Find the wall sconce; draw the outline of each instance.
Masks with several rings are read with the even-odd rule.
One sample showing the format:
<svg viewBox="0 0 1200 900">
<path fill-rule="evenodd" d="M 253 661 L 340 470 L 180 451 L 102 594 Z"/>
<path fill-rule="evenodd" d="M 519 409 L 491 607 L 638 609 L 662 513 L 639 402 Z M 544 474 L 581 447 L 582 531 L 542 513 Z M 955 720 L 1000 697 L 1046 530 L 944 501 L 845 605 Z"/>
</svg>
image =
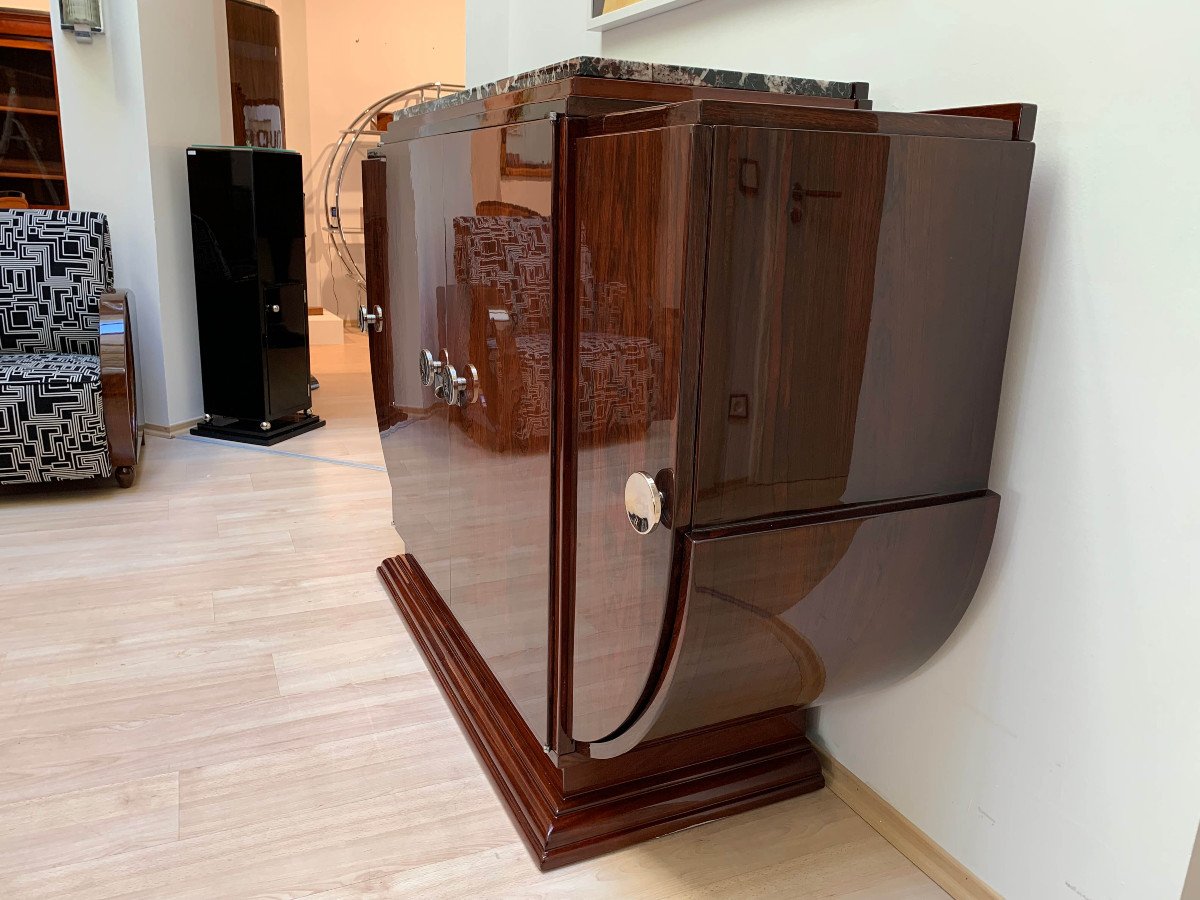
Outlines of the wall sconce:
<svg viewBox="0 0 1200 900">
<path fill-rule="evenodd" d="M 60 0 L 61 20 L 61 28 L 73 31 L 78 42 L 91 43 L 93 34 L 103 33 L 103 24 L 101 6 L 101 0 Z"/>
</svg>

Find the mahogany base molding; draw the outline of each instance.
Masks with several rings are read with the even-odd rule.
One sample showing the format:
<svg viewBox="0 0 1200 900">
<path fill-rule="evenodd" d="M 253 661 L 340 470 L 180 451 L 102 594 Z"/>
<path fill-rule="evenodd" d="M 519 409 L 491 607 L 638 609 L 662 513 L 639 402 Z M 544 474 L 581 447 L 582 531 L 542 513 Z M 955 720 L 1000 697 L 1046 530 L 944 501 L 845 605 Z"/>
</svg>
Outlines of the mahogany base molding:
<svg viewBox="0 0 1200 900">
<path fill-rule="evenodd" d="M 485 768 L 536 862 L 543 871 L 824 787 L 819 758 L 804 734 L 804 713 L 790 712 L 766 715 L 645 744 L 618 758 L 598 761 L 577 755 L 554 762 L 538 742 L 413 556 L 387 558 L 377 570 Z"/>
</svg>

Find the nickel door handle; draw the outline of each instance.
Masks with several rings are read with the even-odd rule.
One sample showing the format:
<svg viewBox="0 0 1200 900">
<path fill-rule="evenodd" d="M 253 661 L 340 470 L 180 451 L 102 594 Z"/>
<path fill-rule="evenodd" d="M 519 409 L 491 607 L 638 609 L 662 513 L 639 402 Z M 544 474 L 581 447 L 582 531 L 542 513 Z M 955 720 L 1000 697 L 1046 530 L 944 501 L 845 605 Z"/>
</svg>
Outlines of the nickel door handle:
<svg viewBox="0 0 1200 900">
<path fill-rule="evenodd" d="M 464 370 L 465 377 L 460 376 L 455 379 L 456 393 L 453 402 L 460 406 L 467 406 L 479 400 L 481 395 L 480 379 L 476 368 L 473 364 L 467 363 Z"/>
<path fill-rule="evenodd" d="M 373 311 L 369 311 L 365 305 L 360 305 L 358 311 L 358 321 L 360 332 L 367 333 L 369 327 L 373 327 L 376 333 L 382 332 L 384 319 L 382 308 L 378 305 L 374 306 Z"/>
<path fill-rule="evenodd" d="M 643 472 L 635 472 L 628 477 L 625 487 L 624 498 L 628 521 L 638 534 L 646 535 L 653 531 L 662 519 L 664 497 L 653 477 Z"/>
<path fill-rule="evenodd" d="M 481 393 L 480 381 L 475 365 L 468 363 L 465 368 L 464 375 L 459 375 L 457 369 L 448 362 L 433 362 L 431 353 L 426 364 L 426 351 L 422 351 L 422 377 L 424 381 L 426 365 L 432 367 L 432 378 L 435 396 L 445 401 L 447 405 L 464 407 L 479 400 Z"/>
<path fill-rule="evenodd" d="M 458 375 L 454 366 L 447 364 L 440 370 L 440 392 L 435 385 L 435 394 L 445 401 L 448 405 L 457 405 L 460 391 L 465 388 L 466 380 Z"/>
<path fill-rule="evenodd" d="M 434 385 L 439 373 L 443 366 L 442 362 L 435 360 L 431 351 L 427 349 L 422 349 L 419 354 L 419 374 L 421 382 L 424 386 Z"/>
</svg>

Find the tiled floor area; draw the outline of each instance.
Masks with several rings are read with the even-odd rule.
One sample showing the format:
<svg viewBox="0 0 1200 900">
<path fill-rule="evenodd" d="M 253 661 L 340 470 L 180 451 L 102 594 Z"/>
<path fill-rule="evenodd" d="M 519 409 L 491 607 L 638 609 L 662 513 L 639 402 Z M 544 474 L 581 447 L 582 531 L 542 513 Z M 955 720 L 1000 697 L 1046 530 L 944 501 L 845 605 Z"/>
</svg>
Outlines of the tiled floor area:
<svg viewBox="0 0 1200 900">
<path fill-rule="evenodd" d="M 314 347 L 314 368 L 323 383 L 315 403 L 330 425 L 277 446 L 281 453 L 187 439 L 150 439 L 136 486 L 126 492 L 109 486 L 0 497 L 0 898 L 200 897 L 680 897 L 685 896 L 936 897 L 944 894 L 827 790 L 544 875 L 536 872 L 373 571 L 379 560 L 399 550 L 371 403 L 364 340 L 356 336 L 340 347 Z"/>
</svg>

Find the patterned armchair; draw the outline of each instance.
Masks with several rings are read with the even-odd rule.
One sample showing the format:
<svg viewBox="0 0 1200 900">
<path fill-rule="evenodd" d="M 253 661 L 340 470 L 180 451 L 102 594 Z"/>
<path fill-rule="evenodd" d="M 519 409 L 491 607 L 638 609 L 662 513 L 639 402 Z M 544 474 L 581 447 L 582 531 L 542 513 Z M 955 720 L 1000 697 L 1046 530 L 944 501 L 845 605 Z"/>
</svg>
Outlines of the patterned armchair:
<svg viewBox="0 0 1200 900">
<path fill-rule="evenodd" d="M 465 298 L 473 336 L 486 335 L 486 347 L 464 348 L 467 358 L 488 360 L 482 373 L 485 392 L 498 407 L 502 423 L 493 433 L 470 419 L 470 409 L 462 420 L 482 444 L 510 437 L 519 449 L 537 450 L 548 446 L 551 424 L 551 319 L 552 277 L 549 218 L 531 213 L 524 215 L 483 215 L 454 217 L 454 275 L 459 295 Z M 611 312 L 623 296 L 623 285 L 595 283 L 586 252 L 580 277 L 580 330 L 578 341 L 579 440 L 585 445 L 623 429 L 632 436 L 644 431 L 675 399 L 664 394 L 663 352 L 657 343 L 644 335 L 623 335 L 619 316 Z"/>
<path fill-rule="evenodd" d="M 16 210 L 0 212 L 0 483 L 32 483 L 114 476 L 121 487 L 131 486 L 142 440 L 137 415 L 132 335 L 128 291 L 114 291 L 108 223 L 103 213 L 69 210 Z"/>
</svg>

